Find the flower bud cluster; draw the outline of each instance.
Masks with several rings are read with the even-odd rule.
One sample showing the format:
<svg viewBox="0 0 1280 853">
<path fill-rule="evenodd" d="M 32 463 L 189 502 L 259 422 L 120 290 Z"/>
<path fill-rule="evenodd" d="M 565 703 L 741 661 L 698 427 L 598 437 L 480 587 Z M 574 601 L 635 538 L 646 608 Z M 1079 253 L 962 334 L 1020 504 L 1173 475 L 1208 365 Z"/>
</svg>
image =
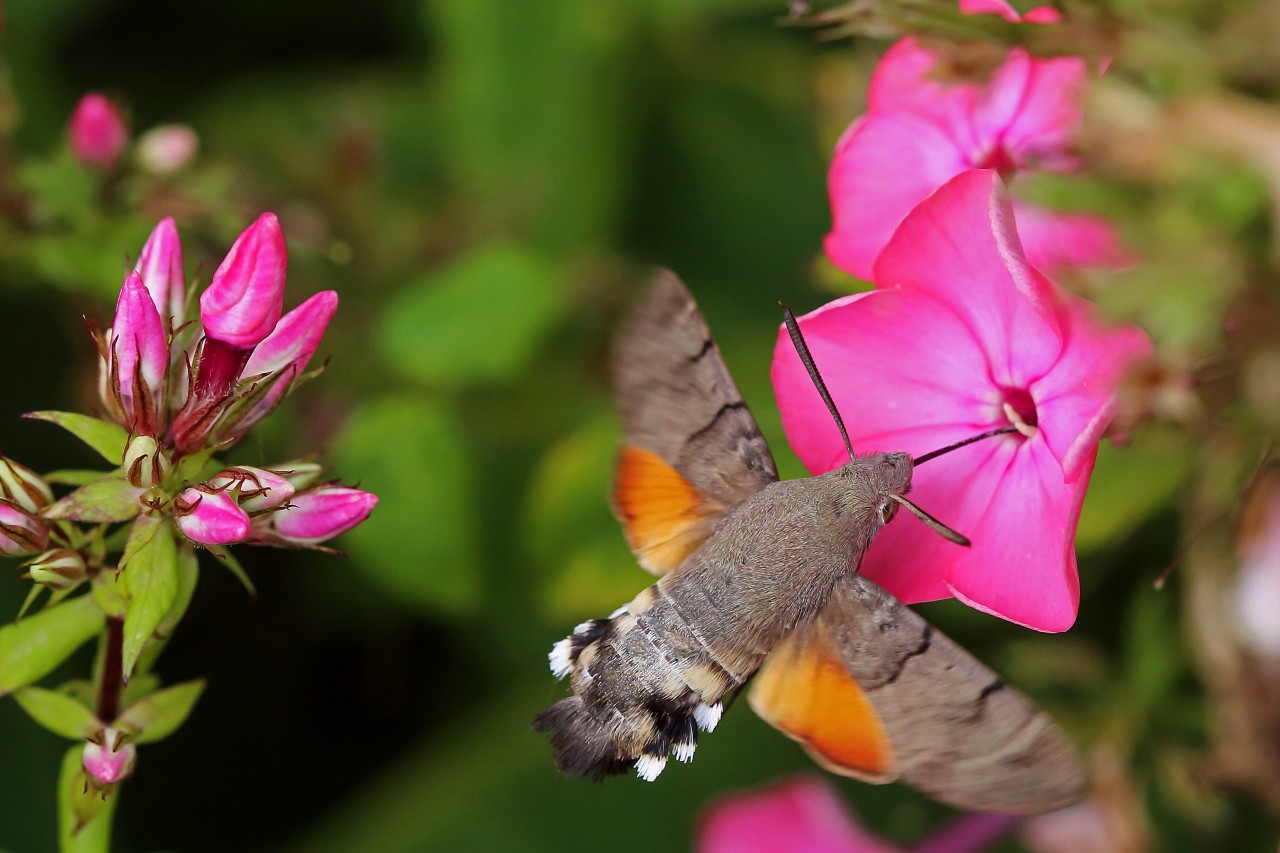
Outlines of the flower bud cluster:
<svg viewBox="0 0 1280 853">
<path fill-rule="evenodd" d="M 236 466 L 224 469 L 203 483 L 187 489 L 174 501 L 175 522 L 186 537 L 200 544 L 221 545 L 242 542 L 300 547 L 314 547 L 354 527 L 364 520 L 377 504 L 377 498 L 371 493 L 333 483 L 311 485 L 319 471 L 309 466 L 293 470 L 270 470 L 246 466 Z"/>
<path fill-rule="evenodd" d="M 99 336 L 101 400 L 108 415 L 132 434 L 122 462 L 128 484 L 141 489 L 160 489 L 162 498 L 149 505 L 163 505 L 165 492 L 176 525 L 188 539 L 206 546 L 250 542 L 310 547 L 352 528 L 366 517 L 377 502 L 373 494 L 332 484 L 317 485 L 322 468 L 309 462 L 269 469 L 244 466 L 228 467 L 200 483 L 167 483 L 176 463 L 186 455 L 228 448 L 273 412 L 297 384 L 312 359 L 337 308 L 337 294 L 331 290 L 315 294 L 287 313 L 282 312 L 288 258 L 283 234 L 275 214 L 264 213 L 236 239 L 198 300 L 198 317 L 190 317 L 179 235 L 172 219 L 162 220 L 154 229 L 123 286 L 110 330 Z"/>
<path fill-rule="evenodd" d="M 266 212 L 238 237 L 199 299 L 197 316 L 191 316 L 179 234 L 172 218 L 157 223 L 122 286 L 111 325 L 95 335 L 99 356 L 99 392 L 105 418 L 127 431 L 118 470 L 55 503 L 49 484 L 29 468 L 0 456 L 0 555 L 29 558 L 23 566 L 32 582 L 58 591 L 69 589 L 99 571 L 104 560 L 88 544 L 94 537 L 77 531 L 72 522 L 125 521 L 138 514 L 167 515 L 190 542 L 211 547 L 241 542 L 313 548 L 363 522 L 378 501 L 370 493 L 321 480 L 324 469 L 310 460 L 273 467 L 229 466 L 208 477 L 212 453 L 228 448 L 269 415 L 297 385 L 317 349 L 338 304 L 333 291 L 318 292 L 287 313 L 282 312 L 288 254 L 277 217 Z"/>
</svg>

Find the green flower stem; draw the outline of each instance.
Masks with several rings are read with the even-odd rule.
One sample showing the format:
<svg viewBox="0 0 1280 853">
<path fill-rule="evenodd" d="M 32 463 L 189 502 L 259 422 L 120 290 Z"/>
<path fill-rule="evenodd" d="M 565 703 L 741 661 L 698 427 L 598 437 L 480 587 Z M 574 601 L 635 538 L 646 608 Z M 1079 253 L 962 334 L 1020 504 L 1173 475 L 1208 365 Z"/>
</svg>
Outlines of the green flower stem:
<svg viewBox="0 0 1280 853">
<path fill-rule="evenodd" d="M 110 724 L 118 715 L 121 690 L 123 683 L 122 663 L 123 659 L 123 618 L 107 618 L 103 663 L 97 701 L 97 716 L 105 724 Z"/>
</svg>

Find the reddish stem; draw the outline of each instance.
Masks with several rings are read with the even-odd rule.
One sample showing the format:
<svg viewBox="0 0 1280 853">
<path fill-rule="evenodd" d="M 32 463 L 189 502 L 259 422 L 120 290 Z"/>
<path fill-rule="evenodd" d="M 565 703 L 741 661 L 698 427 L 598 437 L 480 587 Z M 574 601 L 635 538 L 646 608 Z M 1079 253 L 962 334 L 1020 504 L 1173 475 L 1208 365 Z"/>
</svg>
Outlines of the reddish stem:
<svg viewBox="0 0 1280 853">
<path fill-rule="evenodd" d="M 120 695 L 124 683 L 122 665 L 123 637 L 123 619 L 111 617 L 107 619 L 104 655 L 97 702 L 97 716 L 104 724 L 109 724 L 115 720 L 119 712 Z"/>
</svg>

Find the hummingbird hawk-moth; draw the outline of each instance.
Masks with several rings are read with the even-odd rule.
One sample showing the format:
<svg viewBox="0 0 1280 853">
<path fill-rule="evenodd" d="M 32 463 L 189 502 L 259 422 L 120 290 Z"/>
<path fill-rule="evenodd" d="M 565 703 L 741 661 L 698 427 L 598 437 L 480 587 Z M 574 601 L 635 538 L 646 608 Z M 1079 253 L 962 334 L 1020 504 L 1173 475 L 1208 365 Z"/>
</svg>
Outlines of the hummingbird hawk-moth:
<svg viewBox="0 0 1280 853">
<path fill-rule="evenodd" d="M 1077 802 L 1087 787 L 1077 752 L 1052 720 L 978 661 L 881 588 L 857 574 L 860 562 L 875 535 L 902 506 L 960 545 L 968 542 L 907 501 L 914 464 L 908 453 L 851 454 L 849 463 L 817 477 L 780 481 L 770 450 L 726 368 L 690 293 L 671 272 L 658 276 L 619 339 L 612 368 L 626 437 L 617 465 L 614 507 L 641 565 L 661 578 L 607 618 L 582 623 L 548 655 L 555 676 L 571 676 L 572 694 L 536 716 L 534 728 L 549 735 L 557 766 L 568 775 L 602 777 L 634 770 L 645 780 L 655 780 L 671 756 L 686 762 L 695 754 L 699 731 L 713 731 L 726 704 L 752 680 L 749 702 L 759 716 L 795 740 L 825 769 L 879 784 L 900 778 L 946 803 L 972 810 L 1036 813 Z M 812 363 L 789 311 L 789 328 L 804 361 Z M 842 433 L 844 428 L 815 370 L 810 370 Z"/>
</svg>

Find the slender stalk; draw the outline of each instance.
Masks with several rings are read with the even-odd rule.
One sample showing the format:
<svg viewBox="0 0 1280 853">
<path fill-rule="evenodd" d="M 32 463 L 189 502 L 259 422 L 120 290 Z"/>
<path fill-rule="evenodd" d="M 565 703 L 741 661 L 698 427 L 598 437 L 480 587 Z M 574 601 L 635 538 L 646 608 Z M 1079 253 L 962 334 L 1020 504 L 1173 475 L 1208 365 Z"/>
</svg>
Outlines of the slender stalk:
<svg viewBox="0 0 1280 853">
<path fill-rule="evenodd" d="M 97 700 L 97 716 L 105 724 L 110 724 L 118 716 L 121 690 L 123 685 L 122 656 L 123 646 L 123 619 L 111 617 L 107 619 L 103 662 Z"/>
</svg>

